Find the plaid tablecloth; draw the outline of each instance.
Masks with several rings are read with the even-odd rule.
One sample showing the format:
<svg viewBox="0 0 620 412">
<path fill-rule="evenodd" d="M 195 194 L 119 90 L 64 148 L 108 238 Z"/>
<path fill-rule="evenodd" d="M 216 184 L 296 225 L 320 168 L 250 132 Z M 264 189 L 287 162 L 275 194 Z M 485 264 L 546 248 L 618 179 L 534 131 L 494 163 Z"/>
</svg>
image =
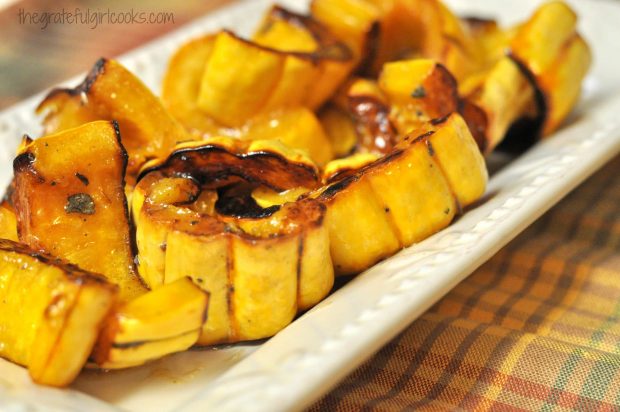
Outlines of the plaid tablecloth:
<svg viewBox="0 0 620 412">
<path fill-rule="evenodd" d="M 620 157 L 617 157 L 486 263 L 313 407 L 312 411 L 337 410 L 391 411 L 396 410 L 468 410 L 605 411 L 620 410 Z"/>
<path fill-rule="evenodd" d="M 620 156 L 590 179 L 495 256 L 326 396 L 312 407 L 313 411 L 336 410 L 539 410 L 546 411 L 569 410 L 593 411 L 620 410 Z M 18 9 L 34 10 L 57 9 L 60 5 L 38 0 L 24 0 L 0 11 L 0 65 L 2 76 L 0 84 L 0 108 L 86 69 L 101 55 L 113 57 L 230 0 L 213 0 L 167 3 L 160 0 L 148 4 L 152 10 L 175 10 L 175 24 L 148 26 L 108 26 L 93 30 L 82 27 L 54 26 L 47 29 L 17 24 Z M 110 0 L 105 3 L 114 8 L 144 7 L 144 3 Z M 63 1 L 66 7 L 98 7 L 96 1 Z"/>
</svg>

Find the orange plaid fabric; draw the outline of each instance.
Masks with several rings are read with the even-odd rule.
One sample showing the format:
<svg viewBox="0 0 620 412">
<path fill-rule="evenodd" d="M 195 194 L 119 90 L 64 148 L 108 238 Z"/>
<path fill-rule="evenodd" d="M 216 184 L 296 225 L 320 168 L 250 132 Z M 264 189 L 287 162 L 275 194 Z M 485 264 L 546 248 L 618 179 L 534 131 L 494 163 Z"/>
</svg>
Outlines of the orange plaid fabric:
<svg viewBox="0 0 620 412">
<path fill-rule="evenodd" d="M 431 309 L 315 405 L 310 410 L 373 411 L 412 410 L 472 410 L 605 411 L 620 410 L 620 157 L 618 157 L 555 207 L 441 300 Z"/>
</svg>

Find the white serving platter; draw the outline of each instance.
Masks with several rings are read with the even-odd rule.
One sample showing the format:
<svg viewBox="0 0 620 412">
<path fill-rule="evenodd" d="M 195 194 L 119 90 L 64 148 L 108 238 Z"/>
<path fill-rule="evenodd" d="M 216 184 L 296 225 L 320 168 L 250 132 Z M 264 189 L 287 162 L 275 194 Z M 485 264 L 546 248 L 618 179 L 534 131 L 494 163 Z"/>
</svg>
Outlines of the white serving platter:
<svg viewBox="0 0 620 412">
<path fill-rule="evenodd" d="M 145 366 L 125 371 L 105 372 L 84 371 L 69 389 L 46 388 L 32 384 L 25 369 L 0 359 L 0 411 L 204 411 L 261 411 L 300 410 L 321 396 L 422 313 L 566 194 L 620 151 L 620 3 L 608 0 L 575 0 L 570 2 L 580 15 L 580 29 L 594 50 L 594 65 L 586 81 L 582 101 L 565 126 L 552 137 L 538 144 L 492 176 L 485 202 L 468 212 L 447 229 L 375 266 L 347 284 L 273 338 L 261 343 L 237 345 L 177 354 Z M 214 13 L 121 57 L 121 62 L 157 91 L 170 54 L 178 45 L 195 36 L 225 27 L 248 35 L 272 0 L 246 0 Z M 44 92 L 0 113 L 0 186 L 9 183 L 13 154 L 23 133 L 39 136 L 39 121 L 33 111 Z M 501 0 L 448 0 L 448 4 L 461 14 L 494 17 L 507 25 L 526 18 L 540 2 L 536 0 L 519 1 Z M 299 11 L 308 6 L 305 0 L 280 0 L 281 4 Z"/>
</svg>

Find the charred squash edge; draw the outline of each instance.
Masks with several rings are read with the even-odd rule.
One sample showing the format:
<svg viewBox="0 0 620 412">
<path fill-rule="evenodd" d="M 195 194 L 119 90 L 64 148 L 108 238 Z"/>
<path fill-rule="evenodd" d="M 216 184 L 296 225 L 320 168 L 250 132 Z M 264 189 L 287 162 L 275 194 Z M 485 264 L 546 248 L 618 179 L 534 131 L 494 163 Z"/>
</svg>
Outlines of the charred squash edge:
<svg viewBox="0 0 620 412">
<path fill-rule="evenodd" d="M 102 275 L 95 273 L 86 271 L 77 266 L 67 261 L 44 252 L 38 251 L 31 248 L 24 244 L 6 239 L 0 239 L 0 250 L 7 252 L 13 252 L 19 254 L 28 256 L 35 259 L 44 264 L 56 267 L 60 269 L 66 274 L 69 279 L 79 285 L 90 283 L 102 285 L 112 290 L 118 290 L 118 286 L 111 283 Z"/>
<path fill-rule="evenodd" d="M 159 164 L 145 168 L 138 175 L 137 182 L 140 182 L 147 174 L 158 171 L 166 175 L 171 175 L 183 177 L 192 177 L 192 172 L 180 172 L 176 171 L 171 174 L 165 172 L 167 168 L 172 168 L 171 164 L 186 153 L 195 152 L 199 153 L 203 152 L 216 151 L 230 155 L 240 160 L 265 157 L 271 158 L 277 161 L 284 166 L 292 164 L 307 172 L 308 176 L 301 178 L 313 180 L 313 181 L 319 183 L 318 171 L 307 164 L 292 161 L 280 154 L 267 151 L 260 151 L 244 153 L 236 153 L 226 149 L 225 147 L 212 143 L 208 143 L 202 146 L 181 148 L 173 151 L 164 161 Z M 253 183 L 260 183 L 274 190 L 281 190 L 283 188 L 265 180 L 258 181 L 249 177 L 241 171 L 239 173 L 223 172 L 229 175 L 237 176 Z"/>
<path fill-rule="evenodd" d="M 87 95 L 99 76 L 105 72 L 107 63 L 111 60 L 101 57 L 95 63 L 82 82 L 73 88 L 55 88 L 51 90 L 39 104 L 35 110 L 35 113 L 40 113 L 45 107 L 49 99 L 52 99 L 58 95 L 65 94 L 72 96 L 76 96 L 84 94 Z"/>
<path fill-rule="evenodd" d="M 14 172 L 24 172 L 36 177 L 40 183 L 45 182 L 45 178 L 39 174 L 38 170 L 34 166 L 36 159 L 33 153 L 29 152 L 27 146 L 23 153 L 18 154 L 13 161 L 13 168 Z M 128 162 L 128 154 L 121 142 L 121 136 L 118 124 L 115 120 L 109 122 L 113 127 L 119 149 L 119 153 L 121 161 L 121 179 L 120 183 L 123 189 L 127 186 L 125 179 Z M 130 217 L 129 207 L 127 197 L 123 194 L 124 217 L 128 228 L 131 232 L 132 225 Z M 136 275 L 142 285 L 146 287 L 143 281 L 137 274 L 137 269 L 135 263 L 135 251 L 132 245 L 133 241 L 130 241 L 130 250 L 132 254 L 131 265 L 133 271 Z M 11 204 L 15 204 L 15 199 L 12 198 Z M 18 224 L 18 235 L 20 234 Z M 12 197 L 16 194 L 13 191 Z M 132 239 L 133 235 L 128 237 Z"/>
<path fill-rule="evenodd" d="M 273 17 L 282 19 L 297 27 L 307 29 L 319 45 L 319 50 L 312 52 L 304 52 L 284 51 L 260 45 L 250 40 L 245 39 L 228 30 L 222 30 L 226 33 L 252 47 L 286 56 L 293 56 L 310 61 L 316 64 L 321 60 L 328 60 L 342 62 L 350 61 L 353 57 L 352 53 L 348 46 L 336 37 L 324 26 L 311 16 L 296 13 L 276 5 L 269 10 L 266 15 L 267 18 Z"/>
</svg>

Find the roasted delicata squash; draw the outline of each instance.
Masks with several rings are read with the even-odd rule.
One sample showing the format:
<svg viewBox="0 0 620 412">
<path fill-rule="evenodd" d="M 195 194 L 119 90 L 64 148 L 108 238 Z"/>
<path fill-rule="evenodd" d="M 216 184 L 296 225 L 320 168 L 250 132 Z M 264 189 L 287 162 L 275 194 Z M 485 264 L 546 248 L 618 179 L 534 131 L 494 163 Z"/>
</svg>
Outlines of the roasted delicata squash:
<svg viewBox="0 0 620 412">
<path fill-rule="evenodd" d="M 321 118 L 334 147 L 343 146 L 342 153 L 372 153 L 385 154 L 390 153 L 398 142 L 410 132 L 425 126 L 432 120 L 445 117 L 464 108 L 457 92 L 457 82 L 444 66 L 428 59 L 410 59 L 385 64 L 377 81 L 366 79 L 354 79 L 342 88 L 333 105 L 324 109 Z M 465 116 L 467 120 L 473 116 Z"/>
<path fill-rule="evenodd" d="M 479 58 L 475 51 L 475 44 L 467 26 L 438 0 L 312 0 L 311 9 L 313 17 L 323 23 L 344 40 L 359 55 L 358 60 L 364 62 L 364 67 L 370 74 L 377 74 L 386 62 L 415 57 L 425 57 L 437 60 L 448 68 L 457 79 L 462 79 L 477 69 L 480 64 Z"/>
<path fill-rule="evenodd" d="M 120 132 L 116 122 L 96 121 L 26 143 L 14 161 L 15 186 L 13 200 L 17 217 L 19 239 L 34 249 L 47 252 L 77 265 L 86 270 L 101 274 L 120 287 L 120 301 L 127 301 L 146 291 L 135 272 L 131 245 L 128 210 L 124 189 L 124 181 L 127 155 L 120 141 Z"/>
<path fill-rule="evenodd" d="M 337 168 L 330 168 L 334 182 L 314 192 L 312 196 L 327 206 L 326 220 L 329 231 L 331 254 L 337 274 L 350 274 L 359 272 L 404 247 L 419 241 L 449 225 L 456 213 L 482 196 L 486 187 L 487 173 L 484 161 L 475 141 L 461 116 L 455 113 L 446 118 L 438 120 L 420 132 L 414 132 L 399 142 L 389 154 L 372 162 L 361 162 L 362 168 L 339 175 L 343 178 L 338 179 Z M 364 220 L 364 225 L 355 223 L 354 215 Z M 348 168 L 346 161 L 342 161 L 338 168 Z"/>
<path fill-rule="evenodd" d="M 347 156 L 351 154 L 355 151 L 358 144 L 359 138 L 356 122 L 354 117 L 348 109 L 339 107 L 334 104 L 327 104 L 319 113 L 319 120 L 324 131 L 329 141 L 335 158 L 339 158 Z"/>
<path fill-rule="evenodd" d="M 379 87 L 386 95 L 391 107 L 390 116 L 399 133 L 403 136 L 408 133 L 433 119 L 441 118 L 459 110 L 459 99 L 456 81 L 450 72 L 442 65 L 428 59 L 414 59 L 393 62 L 385 64 L 378 79 Z"/>
<path fill-rule="evenodd" d="M 487 125 L 484 131 L 485 152 L 489 152 L 502 141 L 512 126 L 518 124 L 522 127 L 529 124 L 528 133 L 546 135 L 555 130 L 568 114 L 577 101 L 582 83 L 591 61 L 589 48 L 583 39 L 576 31 L 577 16 L 565 3 L 556 1 L 543 5 L 525 23 L 504 31 L 488 21 L 468 21 L 480 50 L 488 55 L 486 66 L 478 72 L 464 79 L 459 88 L 466 101 L 479 108 L 484 114 Z M 517 147 L 527 147 L 528 140 L 521 144 L 511 144 Z"/>
<path fill-rule="evenodd" d="M 333 92 L 348 72 L 334 73 L 344 67 L 345 57 L 331 61 L 335 50 L 341 50 L 342 45 L 331 46 L 331 40 L 322 39 L 327 35 L 315 36 L 312 32 L 278 16 L 288 16 L 292 19 L 303 19 L 278 8 L 270 14 L 270 24 L 266 20 L 264 28 L 258 31 L 255 40 L 261 43 L 251 43 L 226 32 L 193 40 L 180 48 L 172 58 L 164 80 L 162 96 L 167 108 L 185 127 L 188 132 L 195 139 L 218 136 L 238 137 L 245 140 L 276 139 L 293 148 L 303 150 L 318 164 L 323 165 L 334 157 L 331 145 L 316 116 L 309 107 L 320 104 Z M 230 114 L 232 127 L 198 106 L 199 94 L 203 92 L 202 83 L 205 73 L 205 62 L 209 61 L 215 43 L 222 36 L 245 50 L 257 50 L 266 55 L 272 54 L 285 62 L 278 79 L 278 90 L 265 89 L 264 93 L 273 93 L 270 103 L 260 102 L 260 110 L 250 109 L 242 99 L 252 98 L 257 94 L 257 90 L 250 90 L 253 86 L 252 82 L 262 83 L 260 78 L 249 78 L 246 90 L 225 89 L 226 98 L 233 104 L 242 106 L 252 112 L 243 114 Z M 291 43 L 283 42 L 287 31 L 293 32 L 298 40 Z M 281 40 L 277 45 L 285 50 L 266 49 L 276 38 Z M 323 51 L 313 51 L 320 45 L 330 48 L 329 55 L 322 56 Z M 251 76 L 244 64 L 238 71 L 246 77 Z M 229 82 L 234 82 L 236 87 L 241 87 L 241 80 L 232 76 Z M 316 31 L 320 31 L 316 24 L 304 18 L 305 22 Z M 218 46 L 217 53 L 223 53 L 228 46 Z M 286 48 L 297 47 L 302 51 L 290 51 Z M 220 70 L 212 69 L 212 73 L 226 74 Z M 225 70 L 235 69 L 228 62 Z M 244 61 L 236 56 L 232 61 Z M 306 37 L 309 44 L 301 44 Z M 329 77 L 329 82 L 323 79 L 319 76 Z M 310 96 L 319 103 L 311 103 Z M 215 84 L 219 85 L 220 80 L 214 79 Z M 320 80 L 320 87 L 315 83 Z"/>
<path fill-rule="evenodd" d="M 271 336 L 287 325 L 299 310 L 307 309 L 322 299 L 329 291 L 333 283 L 333 272 L 329 251 L 327 231 L 323 224 L 324 208 L 318 201 L 307 200 L 264 209 L 262 217 L 227 217 L 221 213 L 210 215 L 193 211 L 191 203 L 186 206 L 156 205 L 148 195 L 141 208 L 135 210 L 141 271 L 152 282 L 168 282 L 187 274 L 199 285 L 211 293 L 209 318 L 198 341 L 201 345 L 257 339 Z M 158 184 L 185 185 L 187 177 L 161 180 Z M 148 182 L 150 174 L 142 182 Z M 178 199 L 184 203 L 188 199 Z"/>
<path fill-rule="evenodd" d="M 502 27 L 493 19 L 472 16 L 461 18 L 461 22 L 465 29 L 468 33 L 473 43 L 474 52 L 478 58 L 479 64 L 477 70 L 459 81 L 459 87 L 465 86 L 467 80 L 473 78 L 489 69 L 498 61 L 506 55 L 506 49 L 511 39 L 515 34 L 518 26 L 506 28 Z M 461 94 L 466 94 L 462 90 Z"/>
<path fill-rule="evenodd" d="M 576 32 L 577 16 L 564 2 L 554 1 L 540 7 L 528 21 L 519 28 L 510 43 L 510 55 L 528 70 L 534 78 L 537 89 L 541 92 L 544 99 L 544 117 L 541 134 L 546 135 L 554 131 L 566 117 L 577 101 L 581 88 L 581 84 L 590 66 L 592 57 L 589 47 L 582 37 Z"/>
<path fill-rule="evenodd" d="M 207 319 L 208 293 L 204 292 L 187 277 L 182 277 L 174 281 L 118 307 L 106 321 L 93 352 L 92 358 L 99 367 L 110 369 L 125 368 L 142 364 L 148 361 L 160 358 L 168 354 L 185 350 L 195 344 Z"/>
<path fill-rule="evenodd" d="M 484 56 L 480 56 L 476 51 L 473 38 L 466 25 L 439 0 L 405 0 L 412 15 L 421 21 L 424 29 L 421 56 L 437 60 L 447 68 L 457 80 L 461 80 L 477 70 L 484 61 Z"/>
<path fill-rule="evenodd" d="M 242 180 L 252 183 L 265 185 L 275 190 L 284 190 L 296 187 L 314 188 L 319 182 L 319 169 L 304 153 L 287 147 L 276 140 L 243 141 L 225 137 L 215 137 L 199 141 L 178 144 L 166 160 L 155 160 L 145 164 L 140 174 L 141 177 L 153 171 L 158 171 L 168 175 L 189 175 L 210 187 L 222 187 Z"/>
<path fill-rule="evenodd" d="M 480 49 L 487 52 L 488 57 L 486 67 L 464 80 L 460 88 L 462 94 L 472 103 L 484 112 L 489 126 L 485 132 L 488 152 L 500 143 L 513 125 L 529 125 L 528 134 L 547 135 L 556 129 L 572 109 L 578 98 L 583 80 L 591 64 L 591 54 L 588 46 L 576 30 L 577 16 L 564 2 L 554 1 L 543 5 L 524 23 L 502 32 L 487 21 L 471 24 Z M 511 144 L 517 147 L 526 147 L 528 142 L 527 138 L 524 144 Z M 499 52 L 507 50 L 505 54 Z"/>
<path fill-rule="evenodd" d="M 190 135 L 197 139 L 207 136 L 222 134 L 222 126 L 202 111 L 197 105 L 202 76 L 207 61 L 211 53 L 216 35 L 212 34 L 191 40 L 176 50 L 169 62 L 162 86 L 162 102 L 171 115 L 181 123 Z"/>
<path fill-rule="evenodd" d="M 254 187 L 261 186 L 279 191 L 299 187 L 316 187 L 318 176 L 308 173 L 307 165 L 284 157 L 279 153 L 263 149 L 243 155 L 229 151 L 223 155 L 223 145 L 210 144 L 202 147 L 184 148 L 174 152 L 166 162 L 148 170 L 137 186 L 133 201 L 133 211 L 139 255 L 139 273 L 153 290 L 186 275 L 211 295 L 207 322 L 198 341 L 201 345 L 263 338 L 273 335 L 289 323 L 298 311 L 312 307 L 328 293 L 333 283 L 333 270 L 329 252 L 328 232 L 324 224 L 325 207 L 317 200 L 309 199 L 261 208 L 252 198 Z M 285 160 L 288 166 L 280 170 L 279 164 Z"/>
<path fill-rule="evenodd" d="M 182 47 L 172 58 L 164 81 L 163 98 L 170 111 L 191 131 L 213 135 L 218 128 L 227 127 L 239 128 L 255 116 L 275 110 L 300 106 L 316 109 L 331 96 L 353 68 L 351 53 L 345 45 L 337 40 L 322 26 L 310 18 L 287 11 L 279 7 L 273 7 L 251 41 L 245 40 L 228 31 L 195 40 Z"/>
<path fill-rule="evenodd" d="M 326 26 L 337 36 L 344 41 L 353 53 L 357 65 L 361 62 L 367 63 L 372 61 L 373 53 L 376 49 L 377 31 L 379 22 L 385 13 L 382 7 L 369 1 L 359 0 L 343 0 L 333 1 L 313 0 L 310 7 L 312 16 Z M 388 1 L 389 5 L 394 2 Z"/>
<path fill-rule="evenodd" d="M 164 79 L 161 101 L 117 61 L 100 59 L 78 87 L 52 90 L 36 110 L 45 114 L 45 135 L 37 140 L 24 137 L 13 164 L 14 178 L 0 207 L 0 356 L 27 367 L 35 382 L 56 386 L 68 386 L 83 366 L 110 369 L 129 368 L 196 346 L 269 338 L 326 296 L 333 287 L 335 275 L 353 275 L 448 226 L 455 217 L 483 197 L 488 177 L 483 157 L 524 124 L 545 135 L 556 129 L 574 106 L 591 60 L 589 48 L 576 29 L 577 17 L 569 7 L 557 1 L 541 6 L 528 21 L 504 30 L 493 20 L 459 18 L 438 0 L 312 0 L 308 17 L 273 6 L 248 41 L 226 30 L 191 40 L 174 53 Z"/>
<path fill-rule="evenodd" d="M 207 301 L 205 294 L 188 281 L 171 284 L 155 292 L 148 292 L 135 272 L 123 178 L 126 164 L 126 154 L 120 142 L 119 130 L 115 122 L 98 121 L 25 143 L 15 161 L 15 188 L 13 195 L 18 217 L 20 239 L 37 250 L 44 250 L 94 272 L 103 274 L 109 281 L 119 286 L 119 305 L 104 322 L 104 332 L 97 342 L 97 348 L 94 356 L 96 363 L 105 368 L 121 368 L 135 365 L 186 349 L 195 343 L 205 320 Z"/>
<path fill-rule="evenodd" d="M 200 87 L 200 79 L 204 64 L 211 49 L 213 38 L 209 37 L 196 39 L 181 47 L 172 59 L 163 85 L 163 99 L 169 110 L 185 127 L 194 140 L 219 136 L 226 136 L 249 140 L 277 139 L 289 147 L 305 151 L 317 164 L 322 165 L 331 160 L 334 156 L 331 143 L 316 115 L 309 109 L 302 106 L 284 107 L 256 115 L 239 127 L 231 128 L 222 126 L 199 109 L 197 105 L 197 98 Z"/>
<path fill-rule="evenodd" d="M 0 356 L 27 367 L 33 380 L 38 383 L 54 386 L 65 386 L 75 378 L 85 364 L 106 317 L 114 305 L 117 294 L 117 287 L 107 282 L 101 277 L 82 270 L 61 260 L 38 252 L 24 245 L 0 238 Z"/>
<path fill-rule="evenodd" d="M 464 117 L 469 120 L 482 112 L 482 119 L 474 119 L 468 122 L 471 128 L 479 127 L 479 133 L 482 137 L 478 139 L 481 143 L 481 149 L 486 153 L 490 153 L 504 138 L 511 127 L 520 120 L 527 119 L 534 123 L 539 123 L 541 109 L 537 103 L 537 95 L 535 87 L 517 62 L 507 56 L 500 59 L 484 76 L 479 78 L 479 82 L 475 87 L 470 83 L 473 90 L 469 90 L 465 100 L 474 110 L 473 115 L 469 114 Z"/>
<path fill-rule="evenodd" d="M 261 115 L 255 117 L 240 129 L 239 137 L 243 140 L 278 140 L 288 147 L 304 151 L 318 166 L 322 166 L 334 158 L 334 153 L 331 142 L 317 116 L 310 109 L 303 107 L 294 107 L 294 108 L 278 110 Z"/>
<path fill-rule="evenodd" d="M 511 127 L 529 125 L 528 133 L 546 135 L 555 130 L 571 110 L 578 98 L 582 81 L 592 60 L 588 46 L 576 30 L 576 15 L 564 2 L 555 1 L 541 6 L 527 22 L 512 28 L 503 30 L 493 21 L 472 18 L 460 20 L 438 0 L 393 0 L 387 1 L 365 0 L 313 0 L 311 7 L 313 16 L 326 25 L 353 49 L 367 54 L 359 59 L 365 59 L 372 73 L 386 72 L 385 63 L 409 57 L 422 57 L 432 59 L 442 64 L 459 83 L 460 98 L 458 111 L 463 115 L 481 149 L 487 154 L 504 139 Z M 346 123 L 334 123 L 334 119 L 343 119 L 330 109 L 327 128 L 337 125 L 341 127 Z M 328 130 L 328 135 L 333 142 L 333 131 Z M 406 89 L 395 89 L 404 94 Z"/>
<path fill-rule="evenodd" d="M 9 203 L 5 201 L 0 204 L 0 239 L 6 239 L 14 241 L 18 241 L 17 228 L 17 223 L 15 213 L 12 207 L 8 204 Z"/>
<path fill-rule="evenodd" d="M 115 60 L 99 59 L 81 84 L 71 89 L 53 89 L 37 108 L 37 113 L 45 113 L 45 134 L 52 134 L 96 120 L 117 120 L 123 139 L 122 143 L 128 153 L 128 177 L 132 178 L 145 161 L 154 158 L 165 158 L 177 142 L 189 140 L 184 128 L 166 111 L 158 98 L 136 77 Z"/>
<path fill-rule="evenodd" d="M 277 87 L 267 101 L 265 110 L 275 108 L 299 105 L 315 110 L 319 107 L 332 95 L 353 69 L 354 63 L 350 50 L 326 28 L 311 17 L 291 12 L 279 6 L 273 6 L 252 38 L 258 45 L 276 50 L 287 55 Z"/>
</svg>

